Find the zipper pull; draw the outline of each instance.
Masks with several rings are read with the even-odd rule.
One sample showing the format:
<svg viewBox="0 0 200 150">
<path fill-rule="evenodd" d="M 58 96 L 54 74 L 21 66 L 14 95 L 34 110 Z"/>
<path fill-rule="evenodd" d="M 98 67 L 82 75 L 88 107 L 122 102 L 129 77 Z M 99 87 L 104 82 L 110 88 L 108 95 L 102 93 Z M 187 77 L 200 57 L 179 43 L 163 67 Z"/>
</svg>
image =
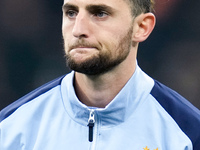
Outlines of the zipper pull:
<svg viewBox="0 0 200 150">
<path fill-rule="evenodd" d="M 89 133 L 89 142 L 92 142 L 93 140 L 93 129 L 95 121 L 94 116 L 94 110 L 90 110 L 90 113 L 88 121 Z"/>
</svg>

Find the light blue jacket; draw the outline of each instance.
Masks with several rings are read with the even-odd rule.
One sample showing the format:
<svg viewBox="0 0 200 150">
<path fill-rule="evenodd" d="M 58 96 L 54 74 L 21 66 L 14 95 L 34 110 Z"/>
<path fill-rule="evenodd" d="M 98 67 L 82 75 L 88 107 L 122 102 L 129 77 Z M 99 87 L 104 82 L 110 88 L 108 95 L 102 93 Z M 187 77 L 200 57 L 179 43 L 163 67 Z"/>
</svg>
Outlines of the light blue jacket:
<svg viewBox="0 0 200 150">
<path fill-rule="evenodd" d="M 113 100 L 104 108 L 94 108 L 88 107 L 80 102 L 76 96 L 73 86 L 73 82 L 74 72 L 53 81 L 39 88 L 25 96 L 1 111 L 0 118 L 0 150 L 194 150 L 200 150 L 200 112 L 185 99 L 175 92 L 149 77 L 137 66 L 135 73 L 124 87 Z"/>
</svg>

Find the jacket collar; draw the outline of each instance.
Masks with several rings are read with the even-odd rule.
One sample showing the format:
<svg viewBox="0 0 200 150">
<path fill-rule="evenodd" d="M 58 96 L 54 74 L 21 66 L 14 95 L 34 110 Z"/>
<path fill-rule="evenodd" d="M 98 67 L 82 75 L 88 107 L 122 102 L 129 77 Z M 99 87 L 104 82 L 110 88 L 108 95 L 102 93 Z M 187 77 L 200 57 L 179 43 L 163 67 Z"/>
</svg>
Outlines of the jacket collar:
<svg viewBox="0 0 200 150">
<path fill-rule="evenodd" d="M 148 76 L 137 66 L 134 74 L 133 75 L 122 89 L 110 103 L 104 108 L 91 108 L 80 102 L 77 97 L 74 89 L 73 84 L 74 72 L 72 72 L 66 76 L 63 80 L 61 84 L 61 90 L 64 106 L 66 111 L 71 118 L 75 121 L 83 125 L 87 125 L 89 117 L 90 109 L 95 109 L 95 120 L 101 123 L 102 126 L 113 126 L 123 122 L 129 118 L 130 116 L 134 114 L 134 110 L 135 112 L 139 106 L 146 98 L 149 94 L 151 90 L 154 85 L 154 80 Z"/>
</svg>

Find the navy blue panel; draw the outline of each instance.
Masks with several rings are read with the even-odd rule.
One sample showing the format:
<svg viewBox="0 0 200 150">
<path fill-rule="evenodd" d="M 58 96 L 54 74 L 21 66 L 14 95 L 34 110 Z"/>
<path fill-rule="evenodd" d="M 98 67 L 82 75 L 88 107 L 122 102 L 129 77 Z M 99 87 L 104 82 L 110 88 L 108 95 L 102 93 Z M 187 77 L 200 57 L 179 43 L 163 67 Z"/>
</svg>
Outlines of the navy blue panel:
<svg viewBox="0 0 200 150">
<path fill-rule="evenodd" d="M 152 90 L 151 93 L 152 95 L 161 105 L 171 116 L 177 123 L 182 130 L 191 140 L 192 141 L 194 150 L 200 150 L 200 111 L 184 98 L 174 91 L 167 87 L 157 81 L 155 81 L 155 85 Z"/>
<path fill-rule="evenodd" d="M 0 122 L 9 116 L 18 108 L 24 104 L 32 100 L 42 94 L 46 92 L 56 86 L 61 84 L 61 82 L 64 76 L 63 76 L 61 77 L 60 77 L 52 81 L 47 83 L 33 91 L 28 94 L 24 96 L 18 100 L 14 102 L 5 108 L 1 111 L 0 112 Z"/>
</svg>

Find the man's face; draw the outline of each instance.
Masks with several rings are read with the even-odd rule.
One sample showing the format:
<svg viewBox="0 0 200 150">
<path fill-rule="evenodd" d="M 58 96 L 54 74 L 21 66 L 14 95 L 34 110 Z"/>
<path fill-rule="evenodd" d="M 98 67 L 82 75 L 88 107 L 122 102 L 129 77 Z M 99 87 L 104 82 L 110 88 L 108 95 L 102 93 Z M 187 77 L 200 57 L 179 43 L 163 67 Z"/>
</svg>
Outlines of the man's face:
<svg viewBox="0 0 200 150">
<path fill-rule="evenodd" d="M 63 24 L 62 29 L 64 41 L 64 45 L 66 56 L 66 60 L 68 65 L 72 70 L 89 75 L 96 75 L 107 72 L 112 69 L 125 60 L 129 53 L 132 44 L 133 24 L 133 18 L 131 14 L 130 6 L 128 4 L 125 0 L 65 0 L 63 7 Z"/>
</svg>

